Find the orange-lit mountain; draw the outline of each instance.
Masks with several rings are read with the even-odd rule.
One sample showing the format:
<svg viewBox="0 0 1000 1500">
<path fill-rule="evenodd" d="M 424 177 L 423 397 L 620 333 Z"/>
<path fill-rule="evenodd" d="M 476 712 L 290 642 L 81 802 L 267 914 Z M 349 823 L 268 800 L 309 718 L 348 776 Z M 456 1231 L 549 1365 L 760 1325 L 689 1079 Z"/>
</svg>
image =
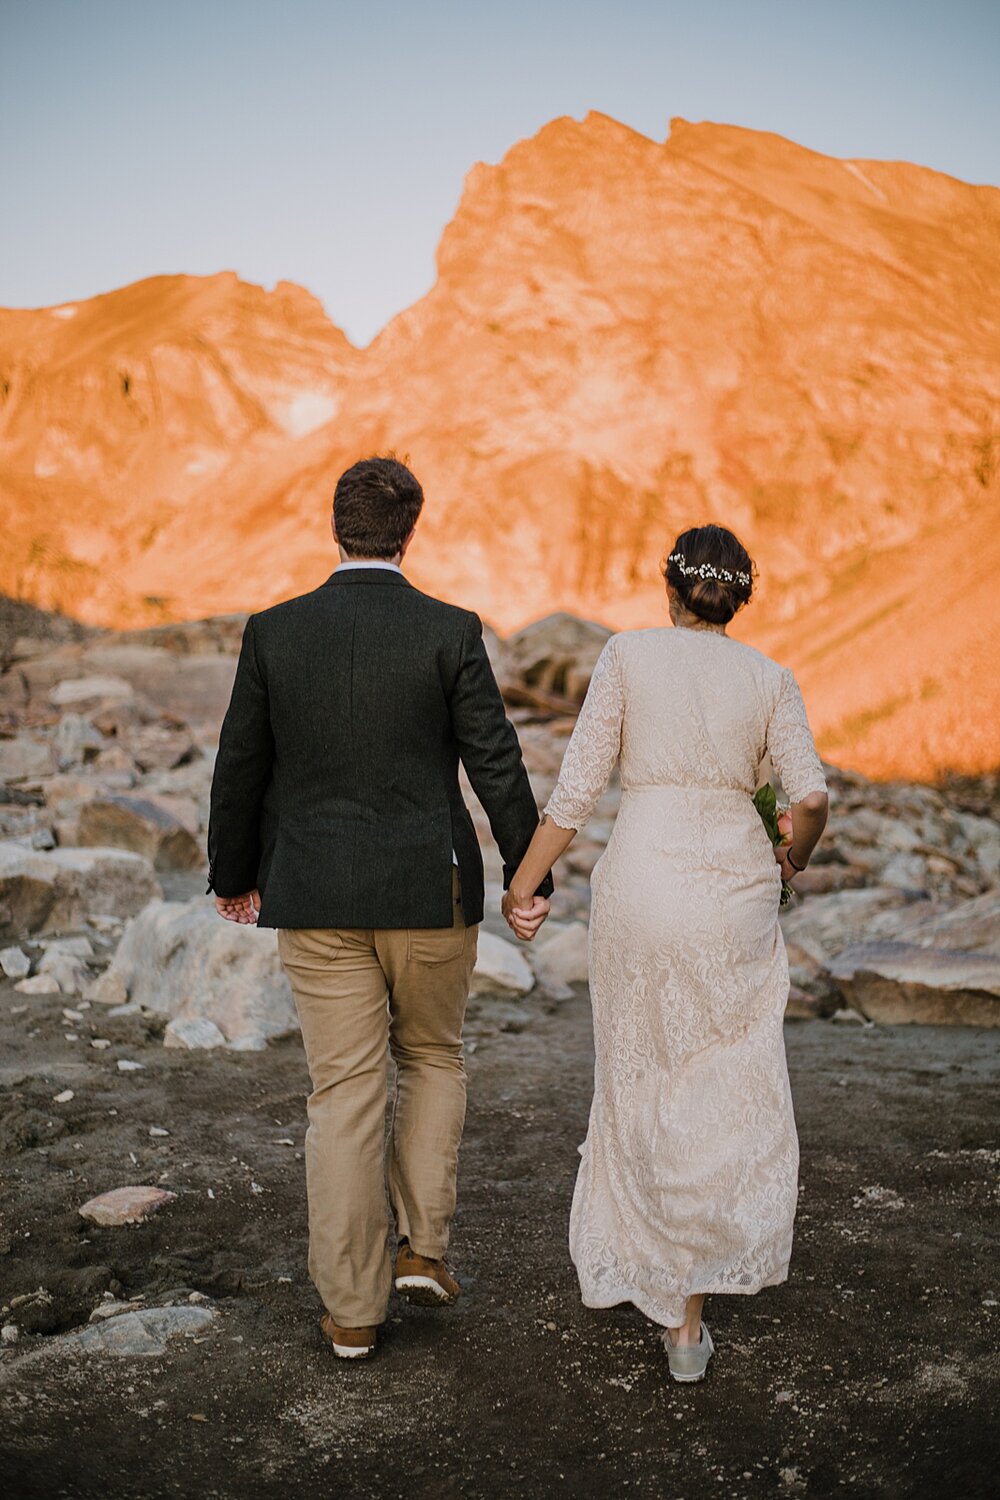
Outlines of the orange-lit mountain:
<svg viewBox="0 0 1000 1500">
<path fill-rule="evenodd" d="M 769 134 L 674 120 L 667 143 L 656 143 L 600 115 L 555 121 L 493 166 L 476 165 L 439 249 L 436 286 L 360 352 L 351 347 L 308 294 L 284 283 L 271 295 L 228 276 L 157 278 L 69 308 L 0 314 L 0 471 L 6 526 L 0 586 L 95 621 L 130 623 L 260 606 L 321 581 L 331 566 L 327 513 L 335 476 L 358 455 L 391 447 L 410 456 L 429 498 L 409 567 L 416 582 L 473 605 L 503 630 L 559 606 L 628 627 L 664 618 L 657 562 L 679 527 L 714 518 L 739 530 L 761 565 L 760 593 L 737 632 L 798 669 L 826 753 L 875 773 L 917 775 L 1000 764 L 1000 607 L 995 579 L 1000 565 L 1000 193 L 906 164 L 834 161 Z"/>
</svg>

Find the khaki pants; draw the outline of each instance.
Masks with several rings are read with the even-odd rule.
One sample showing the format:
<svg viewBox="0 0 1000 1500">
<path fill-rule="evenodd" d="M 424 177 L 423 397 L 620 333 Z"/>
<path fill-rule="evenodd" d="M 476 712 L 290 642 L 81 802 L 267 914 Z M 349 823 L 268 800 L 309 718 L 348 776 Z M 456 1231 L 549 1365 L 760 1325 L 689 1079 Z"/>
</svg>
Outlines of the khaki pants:
<svg viewBox="0 0 1000 1500">
<path fill-rule="evenodd" d="M 305 1148 L 309 1221 L 309 1273 L 327 1309 L 344 1328 L 381 1324 L 385 1317 L 392 1277 L 386 1186 L 400 1236 L 407 1236 L 415 1252 L 436 1259 L 444 1254 L 455 1204 L 458 1150 L 464 1125 L 466 1089 L 461 1032 L 477 946 L 478 926 L 464 927 L 456 870 L 454 877 L 454 922 L 449 929 L 278 929 L 279 954 L 293 991 L 311 1080 Z M 386 1045 L 397 1067 L 396 1097 L 388 1143 L 385 1138 Z"/>
</svg>

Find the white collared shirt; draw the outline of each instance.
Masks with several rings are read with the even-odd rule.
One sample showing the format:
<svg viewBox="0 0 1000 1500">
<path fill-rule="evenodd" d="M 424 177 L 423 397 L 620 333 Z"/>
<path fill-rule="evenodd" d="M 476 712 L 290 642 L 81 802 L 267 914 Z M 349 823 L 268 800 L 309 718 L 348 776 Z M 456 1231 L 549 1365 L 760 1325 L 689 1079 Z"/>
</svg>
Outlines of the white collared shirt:
<svg viewBox="0 0 1000 1500">
<path fill-rule="evenodd" d="M 349 560 L 340 563 L 335 571 L 344 571 L 354 569 L 377 569 L 393 571 L 402 575 L 402 570 L 399 565 L 388 560 L 375 559 L 371 560 Z M 457 868 L 458 862 L 457 855 L 453 849 L 453 863 Z"/>
<path fill-rule="evenodd" d="M 402 570 L 399 565 L 391 561 L 377 559 L 379 560 L 350 560 L 340 563 L 335 571 L 343 571 L 351 569 L 378 569 L 394 571 L 401 574 Z"/>
</svg>

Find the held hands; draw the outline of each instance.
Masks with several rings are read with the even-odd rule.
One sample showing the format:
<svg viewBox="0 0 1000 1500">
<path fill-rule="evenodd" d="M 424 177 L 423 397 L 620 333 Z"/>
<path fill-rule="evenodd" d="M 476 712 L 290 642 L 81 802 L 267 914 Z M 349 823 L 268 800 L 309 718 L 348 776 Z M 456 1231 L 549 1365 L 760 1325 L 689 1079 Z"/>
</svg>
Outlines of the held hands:
<svg viewBox="0 0 1000 1500">
<path fill-rule="evenodd" d="M 511 888 L 504 893 L 502 904 L 502 914 L 515 935 L 524 942 L 532 941 L 548 916 L 552 905 L 546 898 L 536 895 L 525 897 Z"/>
<path fill-rule="evenodd" d="M 239 896 L 230 898 L 216 896 L 215 903 L 218 914 L 227 921 L 231 921 L 244 925 L 256 924 L 261 902 L 259 891 L 254 890 Z"/>
</svg>

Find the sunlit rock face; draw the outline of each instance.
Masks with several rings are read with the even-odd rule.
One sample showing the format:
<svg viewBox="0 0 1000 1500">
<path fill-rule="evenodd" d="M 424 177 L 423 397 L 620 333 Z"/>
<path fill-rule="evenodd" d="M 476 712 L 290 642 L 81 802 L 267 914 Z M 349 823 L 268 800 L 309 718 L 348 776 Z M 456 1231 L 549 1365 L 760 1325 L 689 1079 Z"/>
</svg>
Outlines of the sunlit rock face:
<svg viewBox="0 0 1000 1500">
<path fill-rule="evenodd" d="M 411 459 L 428 500 L 408 566 L 418 585 L 471 605 L 505 632 L 560 608 L 625 629 L 666 619 L 658 563 L 678 529 L 712 519 L 735 528 L 760 565 L 759 594 L 733 631 L 797 669 L 825 754 L 876 775 L 932 776 L 947 767 L 978 771 L 1000 763 L 1000 605 L 998 601 L 1000 458 L 1000 193 L 905 164 L 834 161 L 770 134 L 674 120 L 666 143 L 654 142 L 601 115 L 555 121 L 493 166 L 476 165 L 439 249 L 437 284 L 362 351 L 352 348 L 309 294 L 284 282 L 270 294 L 232 277 L 162 277 L 66 308 L 0 314 L 0 432 L 5 530 L 0 586 L 91 620 L 125 625 L 259 607 L 320 582 L 333 566 L 327 511 L 336 475 L 359 455 L 391 449 Z"/>
</svg>

